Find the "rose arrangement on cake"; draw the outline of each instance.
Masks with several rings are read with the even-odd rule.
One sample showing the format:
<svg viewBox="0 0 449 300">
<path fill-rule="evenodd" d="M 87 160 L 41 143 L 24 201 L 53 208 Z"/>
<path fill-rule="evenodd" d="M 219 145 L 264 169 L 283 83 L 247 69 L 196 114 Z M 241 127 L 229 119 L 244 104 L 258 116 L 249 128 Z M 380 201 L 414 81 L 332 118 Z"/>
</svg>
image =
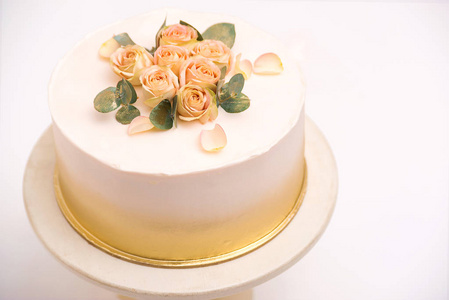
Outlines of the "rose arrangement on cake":
<svg viewBox="0 0 449 300">
<path fill-rule="evenodd" d="M 241 113 L 250 107 L 250 98 L 242 92 L 245 81 L 252 73 L 268 75 L 278 74 L 284 70 L 280 58 L 274 53 L 263 54 L 255 61 L 254 68 L 250 60 L 241 60 L 241 54 L 235 56 L 231 49 L 234 44 L 236 35 L 234 23 L 219 23 L 211 26 L 202 34 L 191 25 L 183 21 L 178 24 L 166 25 L 166 18 L 156 35 L 154 47 L 150 50 L 135 43 L 127 33 L 118 34 L 101 45 L 99 52 L 100 56 L 109 60 L 112 71 L 122 78 L 115 87 L 109 87 L 100 92 L 94 99 L 94 107 L 98 112 L 107 113 L 118 109 L 115 118 L 122 124 L 129 124 L 128 133 L 133 134 L 151 130 L 154 127 L 161 130 L 167 130 L 177 126 L 177 118 L 186 121 L 198 121 L 203 124 L 217 119 L 220 105 L 226 113 Z M 200 135 L 203 148 L 208 151 L 221 150 L 226 144 L 226 134 L 219 124 L 212 130 L 203 130 Z M 134 86 L 142 86 L 143 101 L 151 110 L 148 116 L 142 116 L 138 108 L 133 105 L 137 100 L 138 96 Z"/>
</svg>

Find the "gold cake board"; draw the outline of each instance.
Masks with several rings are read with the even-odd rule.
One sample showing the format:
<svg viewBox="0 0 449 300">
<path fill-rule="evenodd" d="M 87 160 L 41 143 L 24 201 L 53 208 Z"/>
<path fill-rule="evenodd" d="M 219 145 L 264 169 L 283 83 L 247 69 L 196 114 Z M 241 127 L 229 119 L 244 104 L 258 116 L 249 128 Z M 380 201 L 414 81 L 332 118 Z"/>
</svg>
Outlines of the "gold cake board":
<svg viewBox="0 0 449 300">
<path fill-rule="evenodd" d="M 24 201 L 30 221 L 37 235 L 50 252 L 60 261 L 79 274 L 93 282 L 123 295 L 148 299 L 210 299 L 232 295 L 249 289 L 270 279 L 284 271 L 302 258 L 316 243 L 324 231 L 333 213 L 337 195 L 337 171 L 334 157 L 326 140 L 318 128 L 310 119 L 306 117 L 305 136 L 305 157 L 307 164 L 307 189 L 300 208 L 290 223 L 271 240 L 253 251 L 233 259 L 212 265 L 188 268 L 162 268 L 128 262 L 105 253 L 89 243 L 74 230 L 61 212 L 56 199 L 53 184 L 55 161 L 53 138 L 50 128 L 46 130 L 33 149 L 26 168 L 23 186 Z"/>
</svg>

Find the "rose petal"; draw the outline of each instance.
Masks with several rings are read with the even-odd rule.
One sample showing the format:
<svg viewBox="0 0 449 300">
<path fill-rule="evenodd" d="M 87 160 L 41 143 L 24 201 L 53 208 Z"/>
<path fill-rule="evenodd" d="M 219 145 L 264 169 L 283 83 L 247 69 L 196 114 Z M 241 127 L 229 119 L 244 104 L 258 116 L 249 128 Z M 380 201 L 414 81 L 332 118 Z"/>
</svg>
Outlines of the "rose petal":
<svg viewBox="0 0 449 300">
<path fill-rule="evenodd" d="M 201 124 L 204 124 L 209 120 L 210 116 L 210 109 L 206 110 L 200 117 L 199 120 Z"/>
<path fill-rule="evenodd" d="M 144 101 L 145 104 L 152 108 L 156 107 L 164 98 L 161 96 L 157 96 L 159 97 L 153 97 L 148 99 Z"/>
<path fill-rule="evenodd" d="M 227 138 L 225 133 L 222 127 L 218 124 L 216 124 L 214 128 L 211 130 L 202 130 L 200 136 L 200 141 L 202 146 L 204 150 L 211 152 L 218 151 L 222 149 L 226 146 L 227 142 Z"/>
<path fill-rule="evenodd" d="M 251 75 L 253 71 L 252 63 L 249 60 L 245 59 L 240 62 L 239 67 L 242 72 L 243 76 L 244 76 L 245 80 L 249 78 L 250 78 Z"/>
<path fill-rule="evenodd" d="M 250 61 L 246 59 L 241 61 L 240 58 L 241 58 L 241 54 L 238 54 L 235 59 L 235 66 L 234 68 L 235 74 L 240 73 L 244 76 L 245 80 L 246 80 L 251 76 L 253 68 L 252 69 L 252 65 Z"/>
<path fill-rule="evenodd" d="M 279 56 L 274 53 L 267 53 L 258 57 L 254 63 L 254 66 L 253 71 L 255 74 L 268 75 L 276 75 L 281 73 L 284 69 L 281 61 L 279 57 Z"/>
<path fill-rule="evenodd" d="M 179 114 L 179 118 L 182 120 L 187 121 L 192 121 L 197 120 L 202 116 L 194 117 L 188 117 L 180 115 Z"/>
<path fill-rule="evenodd" d="M 128 134 L 130 135 L 150 130 L 154 127 L 149 118 L 150 117 L 144 116 L 139 116 L 135 118 L 134 118 L 128 127 Z"/>
<path fill-rule="evenodd" d="M 99 55 L 104 58 L 110 58 L 111 54 L 121 47 L 119 43 L 113 38 L 111 38 L 102 44 L 99 50 Z"/>
</svg>

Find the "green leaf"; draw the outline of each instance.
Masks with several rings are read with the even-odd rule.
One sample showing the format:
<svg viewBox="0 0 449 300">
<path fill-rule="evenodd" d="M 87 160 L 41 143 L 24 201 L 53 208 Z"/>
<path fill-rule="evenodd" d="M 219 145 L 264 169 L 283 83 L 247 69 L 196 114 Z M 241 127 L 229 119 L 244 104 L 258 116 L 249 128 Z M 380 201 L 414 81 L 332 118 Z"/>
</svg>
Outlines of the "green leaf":
<svg viewBox="0 0 449 300">
<path fill-rule="evenodd" d="M 223 102 L 230 98 L 231 98 L 230 92 L 229 89 L 229 83 L 224 83 L 224 80 L 220 80 L 217 84 L 217 88 L 218 102 Z"/>
<path fill-rule="evenodd" d="M 171 105 L 169 100 L 165 99 L 160 102 L 156 107 L 154 107 L 150 114 L 150 119 L 154 126 L 159 129 L 165 130 L 169 129 L 173 127 L 173 120 L 171 114 Z"/>
<path fill-rule="evenodd" d="M 120 105 L 120 101 L 116 99 L 115 95 L 116 89 L 115 87 L 109 87 L 97 94 L 97 95 L 94 100 L 94 108 L 98 111 L 102 113 L 107 113 L 113 111 L 119 107 Z"/>
<path fill-rule="evenodd" d="M 220 78 L 218 79 L 223 80 L 225 78 L 227 70 L 227 66 L 223 66 L 220 70 L 221 74 L 220 72 Z"/>
<path fill-rule="evenodd" d="M 224 83 L 224 79 L 222 79 L 217 82 L 217 84 L 216 95 L 218 99 L 219 100 L 221 96 L 222 92 L 222 88 Z M 217 101 L 217 108 L 219 105 L 219 101 Z"/>
<path fill-rule="evenodd" d="M 159 46 L 159 35 L 166 25 L 167 15 L 166 16 L 163 23 L 159 29 L 156 34 L 155 40 L 155 44 L 156 46 L 151 49 L 150 53 L 154 54 L 154 53 Z"/>
<path fill-rule="evenodd" d="M 234 24 L 228 23 L 219 23 L 211 26 L 201 35 L 205 39 L 209 39 L 220 40 L 230 48 L 234 45 L 236 33 L 235 32 L 235 28 Z"/>
<path fill-rule="evenodd" d="M 132 120 L 136 117 L 140 116 L 140 112 L 135 106 L 131 105 L 127 106 L 123 106 L 117 111 L 116 116 L 116 120 L 120 123 L 125 125 L 131 123 Z"/>
<path fill-rule="evenodd" d="M 243 75 L 240 73 L 238 73 L 233 76 L 228 83 L 229 92 L 231 96 L 232 97 L 233 97 L 240 94 L 243 89 L 245 80 L 244 79 Z"/>
<path fill-rule="evenodd" d="M 114 36 L 114 38 L 121 46 L 134 45 L 136 45 L 135 44 L 126 32 Z"/>
<path fill-rule="evenodd" d="M 129 81 L 125 79 L 126 82 L 131 91 L 132 96 L 131 99 L 130 104 L 134 104 L 137 100 L 137 94 L 134 87 Z"/>
<path fill-rule="evenodd" d="M 225 81 L 224 79 L 226 75 L 227 67 L 228 66 L 223 66 L 220 70 L 220 77 L 218 82 L 217 83 L 217 90 L 216 88 L 217 93 L 216 93 L 219 98 L 219 96 L 220 92 L 223 85 Z"/>
<path fill-rule="evenodd" d="M 238 113 L 243 111 L 249 108 L 250 104 L 250 99 L 244 94 L 242 93 L 238 95 L 238 96 L 230 98 L 221 104 L 222 107 L 226 112 L 231 113 Z"/>
<path fill-rule="evenodd" d="M 117 83 L 115 95 L 116 99 L 126 106 L 132 103 L 134 103 L 137 98 L 137 94 L 135 92 L 134 88 L 132 86 L 126 79 L 122 78 L 122 80 Z M 131 101 L 134 100 L 134 102 Z M 135 95 L 135 100 L 134 98 Z M 134 89 L 134 93 L 133 92 Z"/>
<path fill-rule="evenodd" d="M 175 97 L 173 99 L 173 103 L 171 111 L 171 116 L 173 120 L 173 124 L 176 129 L 177 126 L 177 118 L 176 116 L 178 103 L 177 98 L 179 96 L 175 95 Z"/>
<path fill-rule="evenodd" d="M 194 27 L 188 23 L 181 20 L 180 19 L 180 24 L 183 25 L 188 26 L 195 30 L 196 31 L 198 36 L 197 39 L 198 41 L 202 41 L 203 39 L 203 37 L 199 31 Z"/>
<path fill-rule="evenodd" d="M 244 86 L 244 78 L 242 74 L 238 73 L 233 76 L 228 83 L 224 84 L 219 81 L 217 84 L 217 92 L 220 104 L 226 101 L 231 98 L 235 98 L 238 95 L 240 95 L 242 90 Z"/>
</svg>

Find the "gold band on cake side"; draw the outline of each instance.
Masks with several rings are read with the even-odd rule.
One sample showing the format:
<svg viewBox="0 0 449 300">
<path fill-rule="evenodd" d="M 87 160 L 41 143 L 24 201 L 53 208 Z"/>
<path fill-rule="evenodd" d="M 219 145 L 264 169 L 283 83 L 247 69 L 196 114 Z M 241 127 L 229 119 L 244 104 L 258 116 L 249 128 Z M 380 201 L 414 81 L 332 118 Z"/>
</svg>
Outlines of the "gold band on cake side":
<svg viewBox="0 0 449 300">
<path fill-rule="evenodd" d="M 277 226 L 260 238 L 247 245 L 235 250 L 228 252 L 224 249 L 224 253 L 219 255 L 196 259 L 174 260 L 154 259 L 154 258 L 138 256 L 116 248 L 104 242 L 89 231 L 79 222 L 68 206 L 61 189 L 59 178 L 59 171 L 57 166 L 55 167 L 54 178 L 54 188 L 56 199 L 62 213 L 71 226 L 85 239 L 92 245 L 105 252 L 121 259 L 135 263 L 157 267 L 173 267 L 177 268 L 196 267 L 215 264 L 230 260 L 246 254 L 260 247 L 271 240 L 283 230 L 291 221 L 298 211 L 303 201 L 307 187 L 307 165 L 304 160 L 304 167 L 303 180 L 301 184 L 300 192 L 291 210 L 288 214 Z"/>
</svg>

